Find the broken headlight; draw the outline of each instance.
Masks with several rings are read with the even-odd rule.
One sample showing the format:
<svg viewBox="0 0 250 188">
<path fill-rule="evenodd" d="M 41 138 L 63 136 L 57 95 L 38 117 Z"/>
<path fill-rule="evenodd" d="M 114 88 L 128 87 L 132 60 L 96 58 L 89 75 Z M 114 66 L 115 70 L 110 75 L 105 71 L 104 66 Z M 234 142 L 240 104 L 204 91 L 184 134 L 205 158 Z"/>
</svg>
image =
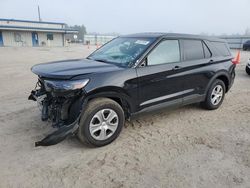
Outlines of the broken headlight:
<svg viewBox="0 0 250 188">
<path fill-rule="evenodd" d="M 71 80 L 67 81 L 63 80 L 59 81 L 49 80 L 44 80 L 44 84 L 46 91 L 50 91 L 61 92 L 73 90 L 81 89 L 87 85 L 89 81 L 89 79 L 85 79 L 81 80 Z"/>
</svg>

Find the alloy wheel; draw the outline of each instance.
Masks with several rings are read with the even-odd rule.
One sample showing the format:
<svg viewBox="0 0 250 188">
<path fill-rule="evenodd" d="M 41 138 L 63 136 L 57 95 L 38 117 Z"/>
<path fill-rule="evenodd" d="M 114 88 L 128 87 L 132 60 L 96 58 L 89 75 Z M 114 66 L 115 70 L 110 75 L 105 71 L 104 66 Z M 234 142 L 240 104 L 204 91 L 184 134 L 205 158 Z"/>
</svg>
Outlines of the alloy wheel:
<svg viewBox="0 0 250 188">
<path fill-rule="evenodd" d="M 216 85 L 212 92 L 211 97 L 211 103 L 215 106 L 219 104 L 223 97 L 223 92 L 224 94 L 223 89 L 224 88 L 220 85 Z"/>
<path fill-rule="evenodd" d="M 110 109 L 103 109 L 99 111 L 93 116 L 93 117 L 90 122 L 89 128 L 91 136 L 95 139 L 98 140 L 105 140 L 112 136 L 115 132 L 116 131 L 118 126 L 119 120 L 117 113 L 114 110 Z"/>
</svg>

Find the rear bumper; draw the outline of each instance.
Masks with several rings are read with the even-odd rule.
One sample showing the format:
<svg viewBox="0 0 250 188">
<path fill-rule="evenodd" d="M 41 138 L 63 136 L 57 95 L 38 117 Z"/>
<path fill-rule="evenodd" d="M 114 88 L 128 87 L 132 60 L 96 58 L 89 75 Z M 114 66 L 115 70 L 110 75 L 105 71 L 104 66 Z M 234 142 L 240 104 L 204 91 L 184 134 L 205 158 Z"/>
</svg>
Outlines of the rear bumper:
<svg viewBox="0 0 250 188">
<path fill-rule="evenodd" d="M 228 92 L 231 88 L 234 82 L 236 74 L 235 71 L 235 67 L 234 67 L 232 72 L 231 73 L 230 78 L 230 82 L 228 86 L 228 90 L 227 90 Z"/>
</svg>

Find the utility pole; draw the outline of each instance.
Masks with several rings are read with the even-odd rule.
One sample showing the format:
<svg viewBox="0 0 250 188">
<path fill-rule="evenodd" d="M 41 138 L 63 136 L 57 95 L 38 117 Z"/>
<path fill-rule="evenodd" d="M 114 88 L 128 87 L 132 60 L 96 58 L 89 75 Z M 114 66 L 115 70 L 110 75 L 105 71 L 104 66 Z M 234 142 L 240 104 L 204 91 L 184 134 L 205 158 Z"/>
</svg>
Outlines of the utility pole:
<svg viewBox="0 0 250 188">
<path fill-rule="evenodd" d="M 40 13 L 40 8 L 38 4 L 38 14 L 39 22 L 41 22 L 42 21 Z"/>
</svg>

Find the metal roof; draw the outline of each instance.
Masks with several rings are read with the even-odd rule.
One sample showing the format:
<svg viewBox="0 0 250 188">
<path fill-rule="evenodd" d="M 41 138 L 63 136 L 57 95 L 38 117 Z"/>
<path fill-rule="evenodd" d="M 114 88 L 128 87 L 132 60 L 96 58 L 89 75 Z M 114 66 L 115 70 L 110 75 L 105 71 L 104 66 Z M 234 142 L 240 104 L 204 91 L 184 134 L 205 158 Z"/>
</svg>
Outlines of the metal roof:
<svg viewBox="0 0 250 188">
<path fill-rule="evenodd" d="M 22 31 L 32 31 L 49 32 L 53 32 L 57 33 L 55 32 L 62 33 L 78 33 L 78 30 L 76 30 L 68 28 L 50 28 L 34 27 L 30 27 L 16 26 L 0 25 L 0 30 L 5 30 Z"/>
<path fill-rule="evenodd" d="M 212 41 L 216 41 L 225 42 L 225 40 L 213 37 L 207 36 L 194 35 L 190 34 L 173 33 L 137 33 L 135 34 L 123 35 L 120 37 L 134 37 L 151 38 L 164 38 L 162 37 L 176 38 L 193 39 L 200 39 Z"/>
<path fill-rule="evenodd" d="M 17 22 L 21 22 L 32 23 L 36 23 L 49 24 L 53 24 L 66 25 L 65 23 L 51 22 L 37 21 L 24 20 L 16 19 L 8 19 L 0 18 L 0 21 L 8 21 L 12 22 L 10 21 Z"/>
</svg>

